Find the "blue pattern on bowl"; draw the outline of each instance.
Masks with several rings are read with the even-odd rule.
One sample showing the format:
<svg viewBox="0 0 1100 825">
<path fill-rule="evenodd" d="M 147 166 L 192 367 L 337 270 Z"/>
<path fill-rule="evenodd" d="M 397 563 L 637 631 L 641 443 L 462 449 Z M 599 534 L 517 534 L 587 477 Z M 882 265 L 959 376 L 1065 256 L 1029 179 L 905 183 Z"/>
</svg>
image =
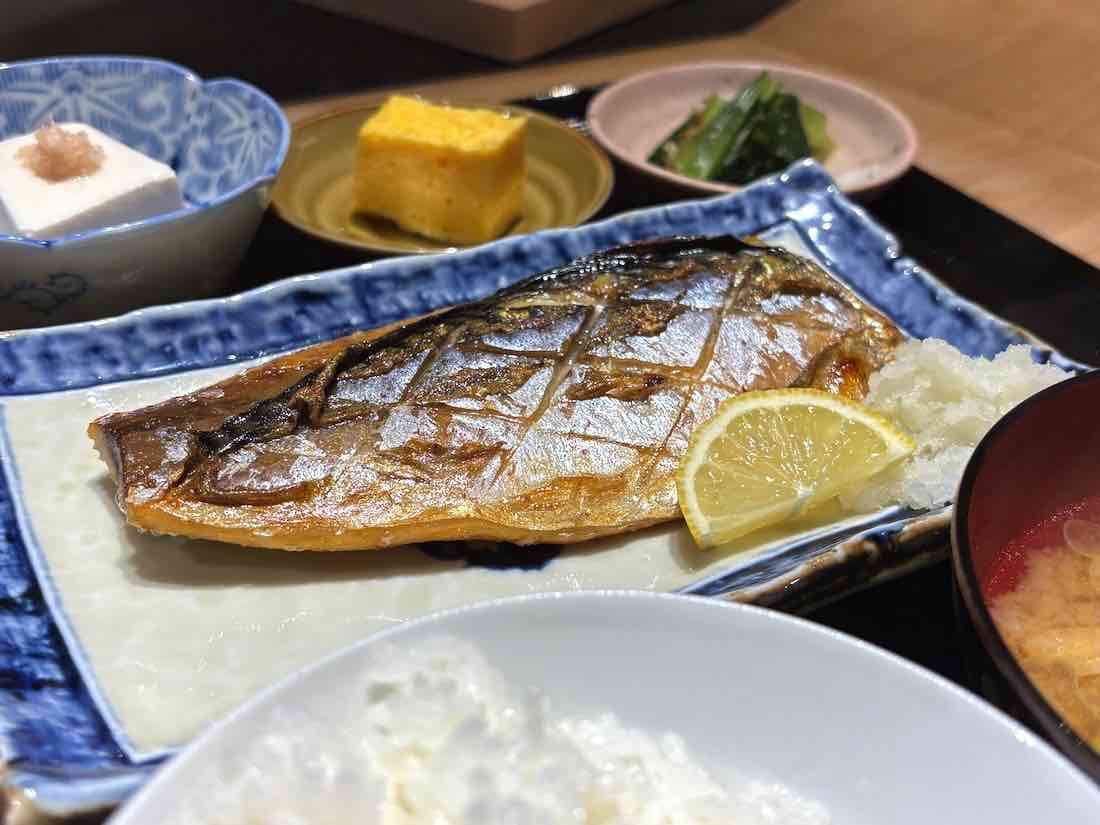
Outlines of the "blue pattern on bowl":
<svg viewBox="0 0 1100 825">
<path fill-rule="evenodd" d="M 13 302 L 21 305 L 33 311 L 47 316 L 59 307 L 84 295 L 88 290 L 88 280 L 80 275 L 62 272 L 51 274 L 40 282 L 22 279 L 15 280 L 0 286 L 0 303 Z"/>
<path fill-rule="evenodd" d="M 185 68 L 159 60 L 124 57 L 75 57 L 0 64 L 0 140 L 31 132 L 47 120 L 84 122 L 176 170 L 187 206 L 182 210 L 144 220 L 110 232 L 129 232 L 229 200 L 246 190 L 272 181 L 284 159 L 289 141 L 289 125 L 279 106 L 264 93 L 240 81 L 224 79 L 205 82 Z M 102 229 L 57 239 L 37 240 L 0 234 L 0 242 L 51 246 L 104 233 Z"/>
<path fill-rule="evenodd" d="M 899 251 L 896 241 L 843 196 L 820 166 L 808 161 L 733 195 L 630 213 L 595 224 L 516 237 L 450 255 L 398 258 L 284 281 L 229 300 L 202 301 L 143 310 L 111 321 L 31 332 L 0 341 L 0 397 L 86 387 L 232 363 L 313 343 L 483 296 L 524 277 L 602 248 L 641 239 L 678 234 L 758 234 L 783 228 L 796 230 L 809 248 L 840 277 L 889 314 L 912 336 L 942 336 L 970 354 L 992 355 L 1012 343 L 1036 343 L 1028 334 L 960 298 Z M 40 803 L 61 810 L 114 802 L 145 781 L 156 760 L 127 758 L 80 673 L 37 584 L 19 523 L 16 470 L 5 450 L 0 499 L 0 719 L 12 768 L 11 780 L 35 789 Z M 886 511 L 874 519 L 806 539 L 694 584 L 689 592 L 765 600 L 801 577 L 803 567 L 829 557 L 832 570 L 848 570 L 840 588 L 855 587 L 940 552 L 946 541 L 944 516 Z M 1035 357 L 1070 367 L 1080 366 L 1039 345 Z M 854 559 L 860 567 L 855 575 L 843 565 Z M 819 597 L 835 583 L 822 582 Z"/>
</svg>

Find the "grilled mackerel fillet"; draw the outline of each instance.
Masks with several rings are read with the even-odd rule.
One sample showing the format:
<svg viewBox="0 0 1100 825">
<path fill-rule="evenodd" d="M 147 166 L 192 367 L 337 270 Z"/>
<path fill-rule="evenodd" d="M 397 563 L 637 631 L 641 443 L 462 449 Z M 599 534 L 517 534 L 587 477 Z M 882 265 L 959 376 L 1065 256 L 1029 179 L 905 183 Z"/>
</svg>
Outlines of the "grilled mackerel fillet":
<svg viewBox="0 0 1100 825">
<path fill-rule="evenodd" d="M 118 484 L 117 501 L 130 523 L 145 530 L 285 550 L 371 549 L 424 541 L 473 539 L 565 543 L 634 530 L 679 517 L 673 476 L 693 429 L 713 413 L 723 399 L 747 390 L 807 385 L 862 398 L 869 374 L 888 360 L 901 335 L 892 323 L 808 259 L 725 237 L 666 239 L 602 252 L 525 280 L 483 300 L 401 326 L 381 336 L 362 333 L 280 357 L 208 388 L 149 407 L 99 417 L 88 429 Z"/>
</svg>

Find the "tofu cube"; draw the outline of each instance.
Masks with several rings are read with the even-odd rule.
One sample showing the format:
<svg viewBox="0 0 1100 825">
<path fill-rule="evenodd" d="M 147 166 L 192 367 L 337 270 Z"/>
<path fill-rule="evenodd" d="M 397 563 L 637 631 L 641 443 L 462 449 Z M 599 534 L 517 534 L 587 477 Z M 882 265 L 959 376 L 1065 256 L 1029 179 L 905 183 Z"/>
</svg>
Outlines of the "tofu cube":
<svg viewBox="0 0 1100 825">
<path fill-rule="evenodd" d="M 58 124 L 66 131 L 85 132 L 93 145 L 103 151 L 101 166 L 91 174 L 54 181 L 37 175 L 20 156 L 20 150 L 35 144 L 35 135 L 25 135 L 0 142 L 0 233 L 40 239 L 49 239 L 131 222 L 183 208 L 184 204 L 175 173 L 169 166 L 154 160 L 89 126 L 78 123 Z"/>
<path fill-rule="evenodd" d="M 502 235 L 521 214 L 524 190 L 527 118 L 506 116 L 492 111 L 432 105 L 410 97 L 394 96 L 360 128 L 354 179 L 356 210 L 390 219 L 406 230 L 443 241 L 468 244 L 485 242 Z"/>
</svg>

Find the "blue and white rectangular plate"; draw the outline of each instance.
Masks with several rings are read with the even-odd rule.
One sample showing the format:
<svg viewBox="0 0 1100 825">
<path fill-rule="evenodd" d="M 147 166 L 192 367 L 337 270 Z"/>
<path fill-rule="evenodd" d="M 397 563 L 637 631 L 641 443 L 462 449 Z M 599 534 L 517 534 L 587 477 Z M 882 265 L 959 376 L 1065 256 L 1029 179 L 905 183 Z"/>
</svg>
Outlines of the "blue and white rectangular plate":
<svg viewBox="0 0 1100 825">
<path fill-rule="evenodd" d="M 587 226 L 512 238 L 453 255 L 394 259 L 293 279 L 233 298 L 157 308 L 103 322 L 31 332 L 0 341 L 0 389 L 3 430 L 0 487 L 0 720 L 10 783 L 29 789 L 43 809 L 69 811 L 114 803 L 136 788 L 165 757 L 239 702 L 297 668 L 388 625 L 434 610 L 515 593 L 600 588 L 675 590 L 801 607 L 842 594 L 936 558 L 946 547 L 947 512 L 915 514 L 894 509 L 842 522 L 824 519 L 713 554 L 699 553 L 680 524 L 566 548 L 551 558 L 504 569 L 404 548 L 381 553 L 295 554 L 245 552 L 234 546 L 141 534 L 125 525 L 113 499 L 113 486 L 85 431 L 92 418 L 192 391 L 270 355 L 484 296 L 521 278 L 616 244 L 669 235 L 753 234 L 811 255 L 916 337 L 941 337 L 972 354 L 991 355 L 1014 343 L 1032 343 L 1038 358 L 1073 366 L 1023 332 L 960 298 L 899 252 L 895 240 L 843 197 L 821 168 L 810 161 L 731 196 L 648 209 Z"/>
</svg>

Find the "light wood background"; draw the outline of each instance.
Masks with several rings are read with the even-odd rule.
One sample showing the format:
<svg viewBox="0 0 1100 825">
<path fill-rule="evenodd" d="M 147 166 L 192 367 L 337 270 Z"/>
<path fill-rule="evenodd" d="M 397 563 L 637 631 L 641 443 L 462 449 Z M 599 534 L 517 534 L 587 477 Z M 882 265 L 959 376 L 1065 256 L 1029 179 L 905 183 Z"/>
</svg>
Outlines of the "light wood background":
<svg viewBox="0 0 1100 825">
<path fill-rule="evenodd" d="M 603 82 L 658 65 L 706 59 L 773 59 L 830 70 L 889 96 L 913 120 L 921 141 L 917 161 L 921 167 L 1095 265 L 1100 266 L 1100 0 L 796 0 L 745 33 L 453 79 L 415 87 L 431 93 L 498 100 L 534 93 L 564 82 L 579 85 Z M 382 95 L 378 92 L 288 105 L 292 118 Z"/>
</svg>

